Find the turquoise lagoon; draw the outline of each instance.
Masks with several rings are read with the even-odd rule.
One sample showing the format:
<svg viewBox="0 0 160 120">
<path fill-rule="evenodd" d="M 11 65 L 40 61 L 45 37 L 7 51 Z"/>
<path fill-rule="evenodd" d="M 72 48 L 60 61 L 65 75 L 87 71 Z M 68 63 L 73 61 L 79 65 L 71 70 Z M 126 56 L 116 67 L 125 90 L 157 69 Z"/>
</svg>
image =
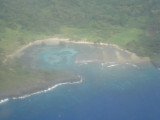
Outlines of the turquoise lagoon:
<svg viewBox="0 0 160 120">
<path fill-rule="evenodd" d="M 115 52 L 117 49 L 109 46 L 107 47 L 103 47 L 91 45 L 87 45 L 67 44 L 68 45 L 52 46 L 35 46 L 30 49 L 25 51 L 25 56 L 22 57 L 22 61 L 28 66 L 32 69 L 44 69 L 65 70 L 69 70 L 76 73 L 80 75 L 83 79 L 82 83 L 76 84 L 68 84 L 59 86 L 52 90 L 48 92 L 31 96 L 24 99 L 8 100 L 10 101 L 0 104 L 0 120 L 160 120 L 160 71 L 156 68 L 149 62 L 134 63 L 129 61 L 121 63 L 116 60 L 116 56 Z M 101 50 L 106 52 L 107 56 L 104 62 L 104 59 L 102 59 Z M 129 56 L 128 54 L 121 51 L 118 52 L 127 59 Z"/>
</svg>

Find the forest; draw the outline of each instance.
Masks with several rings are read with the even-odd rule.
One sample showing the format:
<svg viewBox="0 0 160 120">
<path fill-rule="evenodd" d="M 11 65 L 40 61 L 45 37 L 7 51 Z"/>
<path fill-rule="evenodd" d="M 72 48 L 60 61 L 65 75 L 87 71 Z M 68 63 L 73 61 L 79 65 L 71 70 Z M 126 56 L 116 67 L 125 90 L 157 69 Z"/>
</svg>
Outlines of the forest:
<svg viewBox="0 0 160 120">
<path fill-rule="evenodd" d="M 64 36 L 72 38 L 76 40 L 83 38 L 87 38 L 89 41 L 114 43 L 118 45 L 131 51 L 135 52 L 139 55 L 144 56 L 152 56 L 156 54 L 160 53 L 160 38 L 159 34 L 160 30 L 160 0 L 121 0 L 121 2 L 118 0 L 59 0 L 18 0 L 0 0 L 0 51 L 7 54 L 14 50 L 18 47 L 29 42 L 40 38 L 44 38 L 52 36 Z"/>
<path fill-rule="evenodd" d="M 0 120 L 160 120 L 160 0 L 0 0 Z"/>
</svg>

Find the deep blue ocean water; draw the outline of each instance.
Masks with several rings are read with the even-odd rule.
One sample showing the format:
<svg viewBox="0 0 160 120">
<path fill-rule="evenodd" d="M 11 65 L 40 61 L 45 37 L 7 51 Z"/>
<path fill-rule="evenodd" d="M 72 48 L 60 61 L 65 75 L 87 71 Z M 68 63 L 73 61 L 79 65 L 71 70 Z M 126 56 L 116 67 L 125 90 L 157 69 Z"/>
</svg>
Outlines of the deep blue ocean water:
<svg viewBox="0 0 160 120">
<path fill-rule="evenodd" d="M 37 95 L 32 96 L 24 99 L 11 100 L 7 102 L 0 105 L 0 120 L 160 120 L 160 71 L 156 68 L 150 63 L 142 63 L 137 65 L 138 67 L 133 66 L 129 64 L 120 64 L 111 67 L 103 66 L 99 63 L 78 64 L 74 64 L 75 55 L 78 53 L 84 51 L 76 47 L 64 47 L 47 47 L 41 50 L 37 55 L 37 63 L 38 67 L 49 69 L 67 69 L 71 70 L 75 72 L 83 77 L 83 82 L 79 84 L 75 84 L 63 85 L 56 88 L 51 91 Z"/>
</svg>

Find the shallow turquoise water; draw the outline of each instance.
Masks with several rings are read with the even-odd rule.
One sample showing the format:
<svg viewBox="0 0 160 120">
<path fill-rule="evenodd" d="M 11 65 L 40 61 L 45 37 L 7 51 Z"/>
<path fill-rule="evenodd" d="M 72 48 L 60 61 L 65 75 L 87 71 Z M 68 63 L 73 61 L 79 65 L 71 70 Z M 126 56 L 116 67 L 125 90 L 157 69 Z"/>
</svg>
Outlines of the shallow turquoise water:
<svg viewBox="0 0 160 120">
<path fill-rule="evenodd" d="M 74 63 L 74 57 L 78 52 L 75 50 L 71 48 L 63 48 L 59 47 L 61 48 L 48 48 L 42 51 L 38 54 L 39 58 L 38 59 L 39 66 L 43 66 L 41 67 L 45 68 L 43 67 L 47 68 L 60 69 L 71 68 Z"/>
<path fill-rule="evenodd" d="M 131 64 L 118 64 L 117 66 L 107 67 L 111 64 L 107 64 L 103 67 L 101 63 L 92 63 L 76 64 L 74 63 L 76 54 L 87 51 L 87 46 L 76 46 L 72 45 L 65 47 L 61 46 L 55 47 L 47 47 L 40 50 L 35 56 L 37 60 L 35 65 L 39 68 L 52 69 L 68 69 L 73 71 L 82 76 L 83 76 L 83 82 L 79 84 L 66 85 L 60 86 L 49 92 L 36 95 L 24 99 L 12 100 L 0 105 L 0 120 L 159 120 L 160 116 L 160 71 L 155 68 L 152 64 L 148 63 L 143 63 L 136 65 L 139 67 L 136 67 Z"/>
</svg>

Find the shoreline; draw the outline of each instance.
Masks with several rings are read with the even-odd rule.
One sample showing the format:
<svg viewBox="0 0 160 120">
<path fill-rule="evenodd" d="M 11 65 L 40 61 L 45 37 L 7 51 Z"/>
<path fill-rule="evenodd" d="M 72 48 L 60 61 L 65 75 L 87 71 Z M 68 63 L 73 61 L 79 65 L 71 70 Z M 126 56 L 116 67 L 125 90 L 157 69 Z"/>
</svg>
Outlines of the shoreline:
<svg viewBox="0 0 160 120">
<path fill-rule="evenodd" d="M 0 100 L 0 105 L 7 102 L 11 100 L 23 99 L 36 95 L 43 94 L 41 93 L 46 93 L 53 90 L 54 89 L 60 86 L 65 85 L 79 84 L 83 82 L 83 80 L 82 76 L 78 75 L 78 78 L 81 80 L 73 82 L 68 82 L 60 83 L 53 85 L 53 86 L 43 90 L 37 91 L 39 92 L 34 92 L 30 94 L 23 95 L 18 97 L 10 97 L 3 99 Z"/>
<path fill-rule="evenodd" d="M 29 43 L 23 46 L 17 50 L 12 53 L 13 54 L 7 55 L 6 56 L 7 60 L 9 58 L 13 59 L 15 57 L 21 57 L 19 56 L 23 55 L 23 51 L 28 48 L 34 45 L 39 45 L 43 44 L 48 45 L 57 45 L 61 42 L 66 42 L 70 40 L 67 38 L 61 38 L 63 39 L 59 38 L 49 38 L 47 39 L 37 40 Z"/>
<path fill-rule="evenodd" d="M 81 44 L 95 45 L 106 46 L 110 46 L 115 48 L 121 51 L 130 54 L 128 55 L 132 55 L 130 56 L 134 59 L 132 60 L 139 61 L 151 61 L 149 57 L 141 57 L 137 55 L 136 54 L 136 53 L 131 52 L 122 48 L 115 44 L 103 43 L 97 43 L 99 44 L 87 41 L 71 41 L 68 43 Z"/>
<path fill-rule="evenodd" d="M 64 44 L 67 43 L 79 44 L 92 45 L 109 46 L 113 47 L 119 50 L 129 54 L 131 57 L 132 58 L 133 56 L 133 60 L 141 62 L 142 61 L 149 61 L 151 60 L 147 57 L 140 57 L 136 55 L 136 54 L 124 49 L 120 48 L 118 45 L 105 43 L 95 43 L 84 40 L 78 41 L 70 41 L 70 39 L 68 38 L 47 38 L 49 39 L 37 40 L 33 42 L 28 43 L 30 44 L 25 45 L 21 48 L 17 50 L 11 54 L 6 56 L 6 62 L 9 59 L 14 59 L 16 57 L 21 57 L 24 53 L 25 50 L 32 46 L 37 45 L 59 45 L 62 41 Z M 24 99 L 24 98 L 32 96 L 38 94 L 44 93 L 49 91 L 61 85 L 70 84 L 75 84 L 80 82 L 81 84 L 81 79 L 80 81 L 72 82 L 66 82 L 58 83 L 54 85 L 53 86 L 46 89 L 44 88 L 46 90 L 41 90 L 40 88 L 40 91 L 36 90 L 39 92 L 29 92 L 32 94 L 26 94 L 19 97 L 15 97 L 11 96 L 8 98 L 0 100 L 0 104 L 4 103 L 10 100 L 19 99 Z M 116 65 L 110 65 L 107 67 L 112 67 Z M 101 64 L 105 64 L 105 61 L 104 63 L 102 62 Z M 91 61 L 86 61 L 89 62 Z M 121 57 L 120 55 L 119 57 Z M 77 62 L 78 64 L 78 61 Z M 82 80 L 82 77 L 81 78 Z"/>
<path fill-rule="evenodd" d="M 17 50 L 11 54 L 6 56 L 6 58 L 4 62 L 8 61 L 6 60 L 8 59 L 12 59 L 16 57 L 21 57 L 24 53 L 23 54 L 24 50 L 25 50 L 30 47 L 36 45 L 43 45 L 41 44 L 48 45 L 58 45 L 62 42 L 67 43 L 79 44 L 92 45 L 110 46 L 118 49 L 122 51 L 131 55 L 131 58 L 132 56 L 134 60 L 135 59 L 145 61 L 151 61 L 149 57 L 141 57 L 137 55 L 134 53 L 122 48 L 115 44 L 103 43 L 96 43 L 85 40 L 75 41 L 71 40 L 68 38 L 58 38 L 54 37 L 54 38 L 43 39 L 41 40 L 37 40 L 33 42 L 28 43 L 30 44 L 25 45 L 21 48 Z"/>
</svg>

